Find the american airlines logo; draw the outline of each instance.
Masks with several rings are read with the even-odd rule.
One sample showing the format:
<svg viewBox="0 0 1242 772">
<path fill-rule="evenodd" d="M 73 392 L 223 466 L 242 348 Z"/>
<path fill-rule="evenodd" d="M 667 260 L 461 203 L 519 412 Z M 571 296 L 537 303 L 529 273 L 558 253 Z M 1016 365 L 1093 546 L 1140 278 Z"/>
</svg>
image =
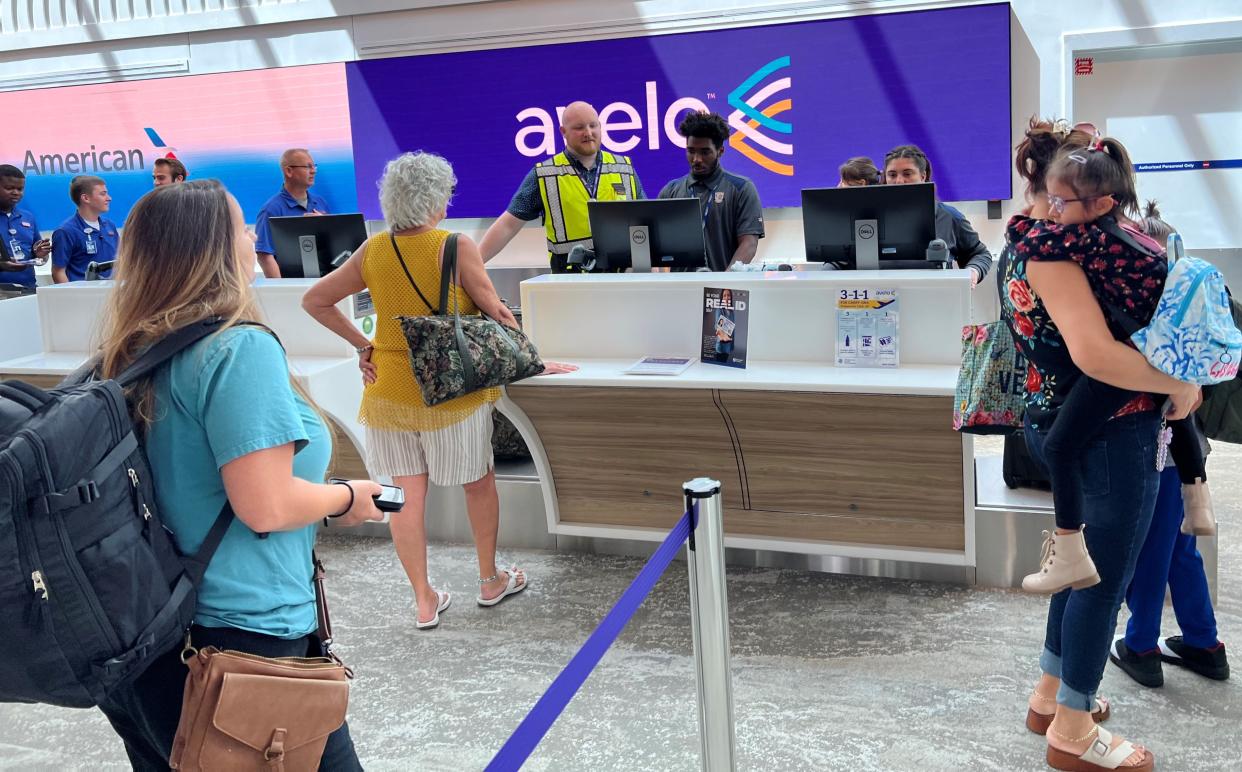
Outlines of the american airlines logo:
<svg viewBox="0 0 1242 772">
<path fill-rule="evenodd" d="M 776 174 L 793 176 L 793 144 L 776 137 L 792 134 L 792 123 L 777 118 L 793 109 L 790 96 L 768 102 L 793 88 L 790 75 L 769 79 L 790 67 L 790 57 L 785 56 L 772 61 L 757 70 L 728 94 L 727 103 L 735 111 L 727 118 L 734 131 L 729 144 L 756 164 Z M 645 101 L 640 105 L 618 101 L 609 103 L 599 110 L 602 148 L 615 153 L 628 153 L 643 145 L 645 150 L 658 151 L 664 141 L 678 148 L 685 148 L 685 140 L 677 131 L 678 120 L 688 111 L 714 111 L 708 103 L 716 99 L 716 93 L 706 93 L 706 100 L 683 96 L 663 105 L 657 81 L 645 81 Z M 516 150 L 525 157 L 542 158 L 558 153 L 560 142 L 559 128 L 565 107 L 560 105 L 552 110 L 532 106 L 519 111 L 515 117 L 520 125 L 513 140 Z"/>
<path fill-rule="evenodd" d="M 146 158 L 141 148 L 117 148 L 98 150 L 95 144 L 90 144 L 88 148 L 75 151 L 43 153 L 30 149 L 26 150 L 22 169 L 26 175 L 35 176 L 73 174 L 94 174 L 141 170 L 146 170 Z M 153 128 L 143 128 L 147 138 L 157 150 L 166 152 L 165 157 L 175 158 L 175 148 L 167 146 Z"/>
</svg>

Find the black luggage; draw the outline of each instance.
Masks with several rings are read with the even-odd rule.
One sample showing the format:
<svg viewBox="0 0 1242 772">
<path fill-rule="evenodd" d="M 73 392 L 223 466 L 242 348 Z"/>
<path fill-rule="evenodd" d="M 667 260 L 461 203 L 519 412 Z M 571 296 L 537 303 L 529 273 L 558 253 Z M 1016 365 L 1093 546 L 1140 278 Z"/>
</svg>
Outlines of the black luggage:
<svg viewBox="0 0 1242 772">
<path fill-rule="evenodd" d="M 1012 489 L 1023 487 L 1051 490 L 1051 484 L 1045 469 L 1031 454 L 1026 443 L 1024 430 L 1018 429 L 1004 436 L 1003 478 L 1007 486 Z"/>
</svg>

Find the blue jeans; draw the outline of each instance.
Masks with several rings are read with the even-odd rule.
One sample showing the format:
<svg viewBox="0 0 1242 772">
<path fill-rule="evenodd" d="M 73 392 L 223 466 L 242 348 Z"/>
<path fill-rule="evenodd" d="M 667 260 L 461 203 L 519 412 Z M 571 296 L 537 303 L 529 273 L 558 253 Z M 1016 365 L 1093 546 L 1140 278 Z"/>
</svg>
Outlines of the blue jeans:
<svg viewBox="0 0 1242 772">
<path fill-rule="evenodd" d="M 181 643 L 159 658 L 135 681 L 113 691 L 100 708 L 123 741 L 132 768 L 144 772 L 166 772 L 182 708 L 183 689 L 188 669 L 180 660 Z M 232 628 L 206 628 L 195 625 L 192 629 L 192 639 L 195 647 L 214 646 L 271 657 L 296 656 L 320 656 L 321 650 L 318 639 L 313 635 L 297 639 L 282 639 Z M 330 734 L 319 769 L 346 772 L 362 771 L 349 732 L 347 723 Z"/>
<path fill-rule="evenodd" d="M 1171 467 L 1163 471 L 1151 526 L 1139 556 L 1135 573 L 1126 596 L 1126 602 L 1131 614 L 1125 638 L 1126 647 L 1135 652 L 1147 652 L 1157 648 L 1167 583 L 1172 598 L 1174 610 L 1185 644 L 1200 648 L 1213 648 L 1218 642 L 1218 633 L 1202 558 L 1197 549 L 1196 537 L 1179 532 L 1184 512 L 1178 469 Z"/>
<path fill-rule="evenodd" d="M 1083 460 L 1085 542 L 1102 581 L 1084 590 L 1064 590 L 1052 596 L 1048 612 L 1045 645 L 1039 664 L 1044 673 L 1062 679 L 1056 701 L 1076 710 L 1094 710 L 1094 699 L 1106 664 L 1120 605 L 1134 572 L 1136 561 L 1152 518 L 1160 477 L 1155 465 L 1159 417 L 1153 410 L 1110 420 L 1086 445 Z M 1034 429 L 1027 421 L 1026 438 L 1033 457 L 1043 463 L 1043 448 L 1046 432 Z"/>
</svg>

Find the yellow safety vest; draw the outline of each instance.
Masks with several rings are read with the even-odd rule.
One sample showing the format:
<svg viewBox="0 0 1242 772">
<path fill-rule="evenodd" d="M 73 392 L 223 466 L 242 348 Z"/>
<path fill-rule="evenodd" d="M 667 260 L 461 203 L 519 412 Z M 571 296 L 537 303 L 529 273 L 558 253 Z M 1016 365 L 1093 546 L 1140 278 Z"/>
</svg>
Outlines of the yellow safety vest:
<svg viewBox="0 0 1242 772">
<path fill-rule="evenodd" d="M 637 179 L 629 158 L 600 151 L 597 158 L 598 178 L 595 198 L 591 197 L 583 181 L 565 153 L 559 153 L 551 159 L 537 164 L 536 171 L 544 213 L 548 248 L 550 255 L 567 255 L 573 247 L 579 244 L 593 250 L 587 205 L 590 200 L 608 201 L 637 199 Z"/>
</svg>

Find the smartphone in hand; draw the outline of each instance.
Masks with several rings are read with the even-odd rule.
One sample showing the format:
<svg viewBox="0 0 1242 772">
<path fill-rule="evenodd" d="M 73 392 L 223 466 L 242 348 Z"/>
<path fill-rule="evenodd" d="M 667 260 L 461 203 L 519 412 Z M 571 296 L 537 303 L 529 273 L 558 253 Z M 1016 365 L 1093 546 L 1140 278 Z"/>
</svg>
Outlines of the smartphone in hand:
<svg viewBox="0 0 1242 772">
<path fill-rule="evenodd" d="M 377 509 L 384 512 L 399 512 L 403 507 L 405 502 L 404 491 L 400 487 L 381 484 L 382 490 L 381 494 L 373 497 L 374 502 Z"/>
<path fill-rule="evenodd" d="M 405 502 L 404 492 L 401 487 L 381 484 L 382 492 L 373 496 L 373 502 L 377 509 L 387 513 L 400 511 L 403 507 Z M 330 478 L 328 483 L 344 483 L 349 482 L 341 478 Z"/>
</svg>

